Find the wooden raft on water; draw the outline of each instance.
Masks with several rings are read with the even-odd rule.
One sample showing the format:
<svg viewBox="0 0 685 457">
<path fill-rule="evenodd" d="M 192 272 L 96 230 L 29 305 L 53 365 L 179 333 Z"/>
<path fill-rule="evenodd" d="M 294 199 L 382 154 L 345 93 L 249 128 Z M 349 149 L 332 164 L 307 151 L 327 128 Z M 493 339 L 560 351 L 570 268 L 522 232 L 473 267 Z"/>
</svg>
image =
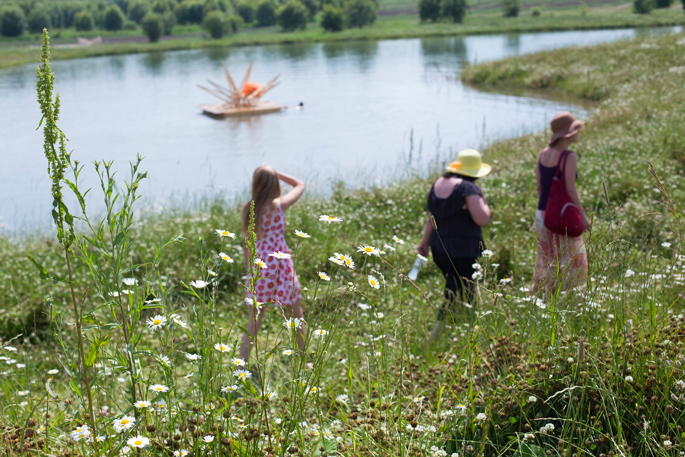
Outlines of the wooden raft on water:
<svg viewBox="0 0 685 457">
<path fill-rule="evenodd" d="M 236 86 L 225 64 L 222 63 L 227 80 L 229 84 L 228 88 L 223 87 L 209 80 L 210 88 L 199 86 L 203 90 L 222 100 L 225 103 L 217 104 L 207 104 L 198 106 L 202 110 L 204 114 L 214 117 L 226 117 L 264 114 L 281 111 L 285 106 L 270 102 L 259 100 L 263 95 L 278 85 L 277 80 L 279 76 L 278 74 L 263 86 L 258 83 L 249 81 L 251 70 L 254 61 L 251 61 L 242 83 L 240 87 Z"/>
<path fill-rule="evenodd" d="M 259 101 L 253 105 L 255 106 L 240 107 L 224 104 L 213 104 L 199 105 L 199 108 L 207 115 L 217 117 L 227 117 L 253 115 L 257 115 L 271 113 L 280 111 L 286 107 L 272 102 L 263 101 Z"/>
</svg>

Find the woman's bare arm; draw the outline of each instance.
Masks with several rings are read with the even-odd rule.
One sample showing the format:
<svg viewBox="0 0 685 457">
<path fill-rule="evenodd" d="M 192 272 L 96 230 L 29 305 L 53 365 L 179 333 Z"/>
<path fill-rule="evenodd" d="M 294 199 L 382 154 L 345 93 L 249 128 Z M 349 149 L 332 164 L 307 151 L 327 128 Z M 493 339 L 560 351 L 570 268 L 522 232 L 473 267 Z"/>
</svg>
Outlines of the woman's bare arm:
<svg viewBox="0 0 685 457">
<path fill-rule="evenodd" d="M 280 198 L 280 203 L 281 207 L 284 212 L 291 206 L 300 198 L 303 193 L 305 189 L 305 183 L 302 181 L 289 175 L 283 173 L 277 172 L 278 178 L 282 181 L 294 187 L 286 194 Z"/>
<path fill-rule="evenodd" d="M 417 252 L 424 257 L 428 257 L 428 246 L 429 242 L 433 229 L 431 221 L 432 214 L 429 212 L 428 218 L 425 224 L 422 238 L 420 243 L 417 247 Z"/>
<path fill-rule="evenodd" d="M 490 220 L 491 214 L 490 210 L 484 199 L 481 195 L 475 194 L 466 197 L 466 204 L 469 211 L 473 219 L 476 224 L 482 227 L 488 225 Z"/>
<path fill-rule="evenodd" d="M 566 189 L 573 204 L 575 204 L 579 209 L 581 216 L 584 231 L 590 229 L 590 223 L 582 206 L 576 187 L 576 177 L 578 157 L 574 154 L 569 154 L 566 159 L 564 174 L 564 181 Z"/>
</svg>

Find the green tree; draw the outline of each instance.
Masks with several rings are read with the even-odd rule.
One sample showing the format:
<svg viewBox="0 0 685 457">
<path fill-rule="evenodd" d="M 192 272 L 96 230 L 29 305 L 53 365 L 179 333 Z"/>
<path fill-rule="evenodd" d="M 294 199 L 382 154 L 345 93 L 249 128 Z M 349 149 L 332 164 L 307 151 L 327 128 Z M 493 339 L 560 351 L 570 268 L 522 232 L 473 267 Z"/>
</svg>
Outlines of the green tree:
<svg viewBox="0 0 685 457">
<path fill-rule="evenodd" d="M 298 0 L 288 0 L 278 11 L 278 24 L 282 27 L 284 31 L 293 31 L 298 29 L 302 30 L 306 29 L 309 13 L 308 9 Z"/>
<path fill-rule="evenodd" d="M 226 26 L 225 15 L 220 11 L 211 11 L 207 16 L 202 23 L 202 27 L 209 32 L 210 36 L 215 39 L 222 38 L 226 31 Z"/>
<path fill-rule="evenodd" d="M 173 27 L 176 25 L 176 18 L 175 14 L 171 11 L 167 11 L 167 12 L 160 15 L 162 19 L 164 27 L 164 35 L 171 35 Z"/>
<path fill-rule="evenodd" d="M 654 8 L 654 0 L 634 0 L 633 3 L 634 12 L 638 14 L 649 14 Z"/>
<path fill-rule="evenodd" d="M 77 31 L 91 31 L 94 27 L 94 21 L 93 17 L 91 13 L 85 10 L 84 10 L 77 13 L 74 18 L 74 25 Z"/>
<path fill-rule="evenodd" d="M 164 25 L 161 17 L 159 14 L 149 11 L 141 21 L 141 26 L 144 32 L 148 37 L 150 42 L 157 42 L 162 35 L 164 31 Z"/>
<path fill-rule="evenodd" d="M 427 21 L 436 22 L 440 17 L 440 0 L 419 0 L 419 5 L 418 5 L 420 20 L 423 22 Z"/>
<path fill-rule="evenodd" d="M 103 20 L 103 25 L 106 30 L 110 31 L 114 31 L 121 30 L 125 21 L 125 17 L 119 6 L 113 4 L 106 9 Z"/>
<path fill-rule="evenodd" d="M 249 24 L 253 22 L 255 18 L 255 7 L 251 2 L 243 1 L 238 4 L 236 8 L 238 15 L 242 18 L 244 22 Z"/>
<path fill-rule="evenodd" d="M 462 23 L 467 11 L 468 5 L 467 0 L 441 0 L 441 14 L 446 17 L 450 18 L 454 23 Z"/>
<path fill-rule="evenodd" d="M 307 8 L 308 12 L 308 20 L 310 21 L 314 20 L 315 16 L 319 9 L 320 5 L 320 1 L 318 0 L 300 0 L 303 5 Z"/>
<path fill-rule="evenodd" d="M 542 10 L 540 7 L 535 7 L 531 8 L 531 14 L 533 17 L 537 17 L 541 16 Z"/>
<path fill-rule="evenodd" d="M 276 24 L 276 3 L 272 0 L 261 0 L 258 4 L 256 12 L 256 16 L 257 22 L 259 26 L 270 26 Z"/>
<path fill-rule="evenodd" d="M 22 35 L 26 26 L 26 19 L 22 9 L 14 5 L 9 5 L 0 9 L 0 35 L 7 37 L 16 37 Z"/>
<path fill-rule="evenodd" d="M 344 14 L 342 9 L 331 5 L 324 5 L 321 16 L 321 25 L 324 30 L 332 32 L 340 32 L 343 28 L 344 18 Z"/>
<path fill-rule="evenodd" d="M 516 17 L 519 15 L 520 7 L 519 0 L 502 0 L 501 6 L 504 17 Z"/>
<path fill-rule="evenodd" d="M 31 33 L 42 33 L 44 28 L 50 29 L 51 25 L 50 16 L 46 10 L 45 5 L 37 4 L 30 13 L 27 18 L 28 31 Z"/>
<path fill-rule="evenodd" d="M 200 0 L 185 0 L 177 5 L 174 9 L 175 14 L 179 24 L 183 25 L 188 24 L 200 24 L 203 20 L 203 14 L 204 2 Z"/>
<path fill-rule="evenodd" d="M 656 0 L 655 4 L 656 8 L 670 8 L 671 4 L 672 4 L 672 0 Z"/>
<path fill-rule="evenodd" d="M 139 24 L 145 16 L 150 10 L 150 5 L 148 1 L 142 0 L 134 0 L 128 4 L 128 18 Z"/>
<path fill-rule="evenodd" d="M 348 0 L 345 5 L 344 9 L 345 21 L 349 27 L 360 28 L 375 22 L 377 15 L 377 5 L 371 0 Z"/>
</svg>

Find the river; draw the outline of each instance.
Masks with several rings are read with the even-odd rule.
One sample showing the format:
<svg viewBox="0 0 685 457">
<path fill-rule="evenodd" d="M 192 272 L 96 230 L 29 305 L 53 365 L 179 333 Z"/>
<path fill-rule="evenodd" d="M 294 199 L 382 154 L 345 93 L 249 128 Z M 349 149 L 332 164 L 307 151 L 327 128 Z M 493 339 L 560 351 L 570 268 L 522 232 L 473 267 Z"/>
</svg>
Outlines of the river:
<svg viewBox="0 0 685 457">
<path fill-rule="evenodd" d="M 79 161 L 114 160 L 119 179 L 126 176 L 129 161 L 141 154 L 150 178 L 140 187 L 146 204 L 189 204 L 204 196 L 235 195 L 246 190 L 254 167 L 266 162 L 282 171 L 301 177 L 316 191 L 325 193 L 331 182 L 341 180 L 350 185 L 375 184 L 399 177 L 408 170 L 424 170 L 434 162 L 451 158 L 463 147 L 482 147 L 490 141 L 541 130 L 556 112 L 566 109 L 583 119 L 588 113 L 577 104 L 531 96 L 485 93 L 462 85 L 458 74 L 463 65 L 560 47 L 589 45 L 649 34 L 682 30 L 678 28 L 581 31 L 569 32 L 261 46 L 112 56 L 52 62 L 56 90 L 62 97 L 61 127 L 69 139 L 68 148 Z M 0 71 L 0 155 L 3 163 L 0 182 L 0 228 L 9 233 L 43 227 L 50 221 L 50 184 L 42 151 L 42 132 L 36 128 L 41 117 L 35 94 L 35 64 Z M 251 59 L 255 61 L 251 80 L 265 82 L 279 72 L 282 83 L 265 98 L 289 106 L 284 112 L 251 117 L 216 120 L 202 115 L 196 105 L 215 101 L 196 86 L 210 80 L 226 85 L 221 63 L 225 62 L 236 79 L 240 80 Z M 87 166 L 83 182 L 88 187 L 97 185 L 92 166 Z M 97 193 L 87 201 L 93 210 L 101 210 Z M 294 108 L 299 102 L 305 103 L 302 111 Z"/>
</svg>

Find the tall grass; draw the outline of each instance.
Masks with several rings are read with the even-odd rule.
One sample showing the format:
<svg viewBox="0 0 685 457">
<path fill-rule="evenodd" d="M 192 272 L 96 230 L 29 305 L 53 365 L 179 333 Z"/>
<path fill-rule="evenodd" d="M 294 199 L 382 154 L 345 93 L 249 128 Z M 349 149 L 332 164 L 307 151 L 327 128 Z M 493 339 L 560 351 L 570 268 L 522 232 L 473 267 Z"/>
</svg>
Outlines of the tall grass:
<svg viewBox="0 0 685 457">
<path fill-rule="evenodd" d="M 240 242 L 229 234 L 240 230 L 238 208 L 216 201 L 195 209 L 134 216 L 143 160 L 133 164 L 125 184 L 110 173 L 110 163 L 96 163 L 102 187 L 92 190 L 107 201 L 105 218 L 83 220 L 72 245 L 73 279 L 69 282 L 42 280 L 26 253 L 44 267 L 44 278 L 67 278 L 63 247 L 49 238 L 22 243 L 5 239 L 0 246 L 2 300 L 13 319 L 5 320 L 0 388 L 1 451 L 6 455 L 236 455 L 483 456 L 678 455 L 685 450 L 682 432 L 685 402 L 683 286 L 680 226 L 682 131 L 675 122 L 682 117 L 683 86 L 677 68 L 683 67 L 684 36 L 678 35 L 526 57 L 472 68 L 466 73 L 488 81 L 509 81 L 496 74 L 540 75 L 564 68 L 565 90 L 600 94 L 600 105 L 581 136 L 579 189 L 593 216 L 593 228 L 587 239 L 591 274 L 584 292 L 559 292 L 545 299 L 527 295 L 536 250 L 530 224 L 535 206 L 533 166 L 545 133 L 494 144 L 484 152 L 496 171 L 481 183 L 494 215 L 485 240 L 494 255 L 480 259 L 482 277 L 476 280 L 478 302 L 472 310 L 455 309 L 443 338 L 432 347 L 427 343 L 445 283 L 431 263 L 413 285 L 403 275 L 415 258 L 414 250 L 425 215 L 424 204 L 429 182 L 416 178 L 386 187 L 352 191 L 338 187 L 329 199 L 306 199 L 288 211 L 288 240 L 303 289 L 306 335 L 304 352 L 297 351 L 296 332 L 282 309 L 264 306 L 265 324 L 254 340 L 253 356 L 243 373 L 235 359 L 248 314 L 244 302 L 247 267 Z M 80 364 L 90 365 L 94 416 L 88 417 L 88 401 L 79 381 Z M 352 256 L 354 269 L 329 261 L 335 251 Z M 378 256 L 357 253 L 357 246 L 369 244 L 385 251 Z M 79 352 L 77 322 L 81 322 L 86 355 Z M 319 222 L 321 214 L 338 216 L 343 222 Z M 69 314 L 72 286 L 79 314 Z M 78 171 L 77 150 L 67 161 Z M 23 320 L 32 306 L 36 319 Z M 295 228 L 309 234 L 309 238 L 295 236 Z M 658 179 L 649 173 L 648 158 Z M 73 179 L 73 189 L 85 193 Z"/>
</svg>

